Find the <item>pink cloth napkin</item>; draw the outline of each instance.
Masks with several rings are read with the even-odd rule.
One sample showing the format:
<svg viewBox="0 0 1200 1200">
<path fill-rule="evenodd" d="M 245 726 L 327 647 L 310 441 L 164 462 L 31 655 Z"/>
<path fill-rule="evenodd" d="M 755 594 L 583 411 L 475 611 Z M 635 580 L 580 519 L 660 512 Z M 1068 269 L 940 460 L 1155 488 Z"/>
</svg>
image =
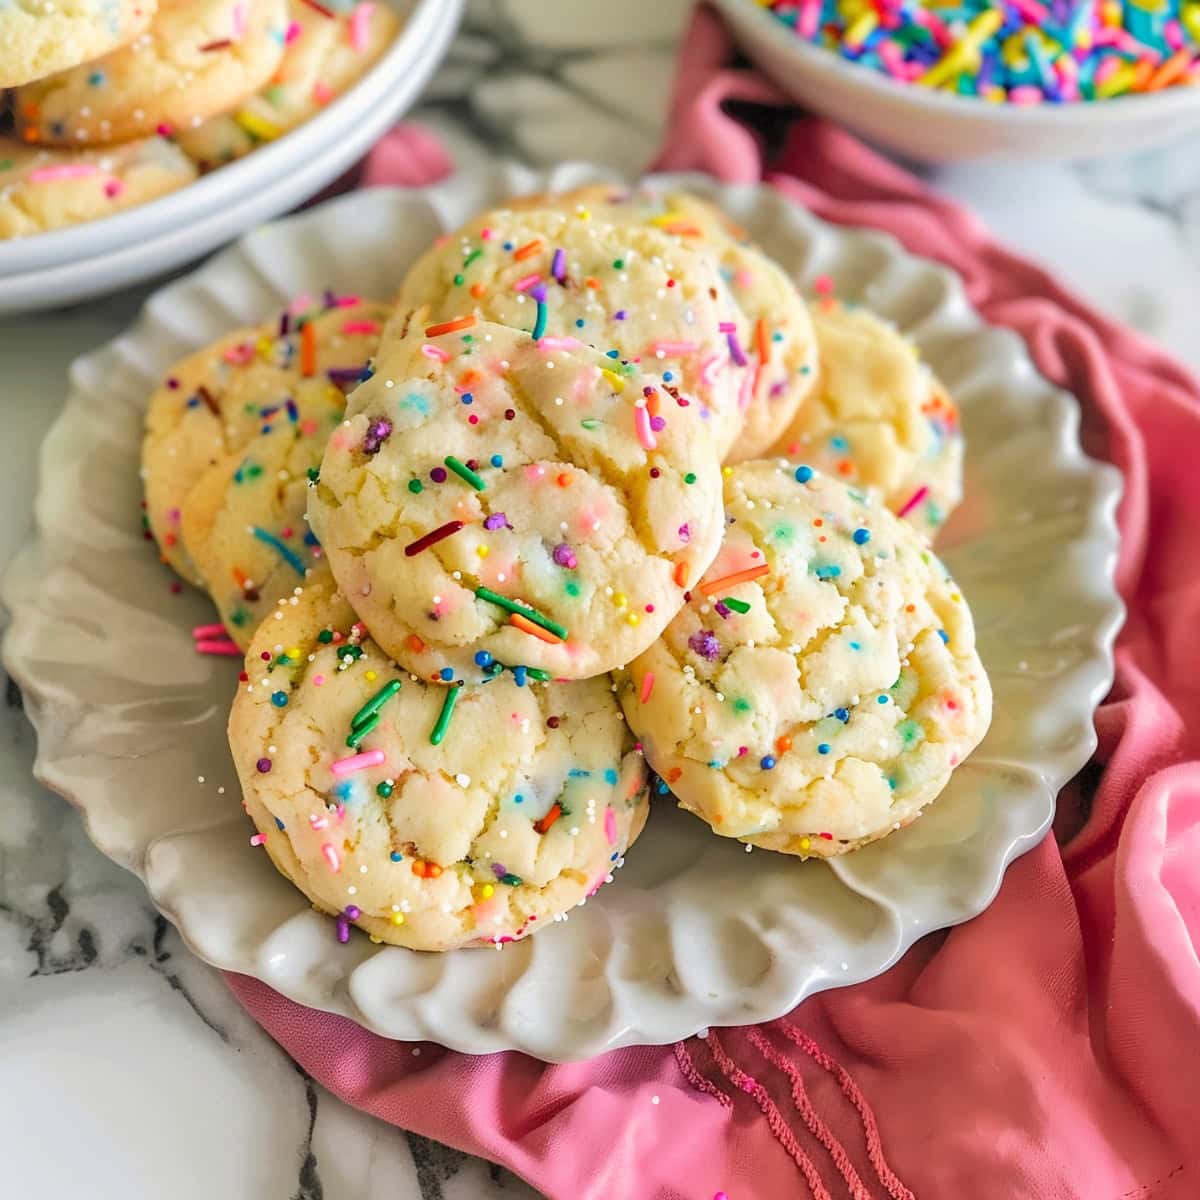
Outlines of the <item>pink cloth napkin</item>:
<svg viewBox="0 0 1200 1200">
<path fill-rule="evenodd" d="M 985 319 L 1021 333 L 1046 376 L 1074 392 L 1084 405 L 1086 441 L 1126 474 L 1119 581 L 1131 615 L 1119 643 L 1117 683 L 1096 719 L 1101 743 L 1094 764 L 1061 796 L 1055 834 L 1013 865 L 994 904 L 975 921 L 918 943 L 890 972 L 870 982 L 816 996 L 781 1021 L 755 1028 L 717 1031 L 672 1047 L 625 1049 L 579 1065 L 548 1066 L 511 1052 L 480 1058 L 386 1041 L 342 1019 L 303 1009 L 244 976 L 228 979 L 236 995 L 302 1066 L 346 1101 L 396 1124 L 505 1164 L 551 1197 L 696 1200 L 843 1196 L 969 1200 L 1172 1200 L 1200 1196 L 1196 1119 L 1200 1112 L 1200 624 L 1200 385 L 1152 344 L 1097 314 L 1038 268 L 999 247 L 978 222 L 848 136 L 816 120 L 795 120 L 765 177 L 785 194 L 829 221 L 888 229 L 913 251 L 953 266 Z M 663 167 L 704 169 L 727 180 L 753 181 L 765 175 L 759 138 L 725 114 L 729 100 L 749 101 L 779 125 L 783 99 L 759 78 L 725 69 L 732 54 L 722 25 L 701 9 L 686 40 Z M 373 158 L 368 178 L 415 182 L 437 155 L 409 131 L 384 142 Z"/>
</svg>

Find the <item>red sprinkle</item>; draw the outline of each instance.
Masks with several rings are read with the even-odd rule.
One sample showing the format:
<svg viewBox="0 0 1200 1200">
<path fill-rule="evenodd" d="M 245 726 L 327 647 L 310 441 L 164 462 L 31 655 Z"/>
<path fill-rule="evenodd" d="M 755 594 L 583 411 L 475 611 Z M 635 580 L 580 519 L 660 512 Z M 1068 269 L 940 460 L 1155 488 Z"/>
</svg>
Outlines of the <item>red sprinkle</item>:
<svg viewBox="0 0 1200 1200">
<path fill-rule="evenodd" d="M 464 522 L 460 520 L 453 520 L 431 531 L 407 545 L 404 552 L 407 557 L 415 556 L 437 543 L 460 531 L 464 526 Z"/>
</svg>

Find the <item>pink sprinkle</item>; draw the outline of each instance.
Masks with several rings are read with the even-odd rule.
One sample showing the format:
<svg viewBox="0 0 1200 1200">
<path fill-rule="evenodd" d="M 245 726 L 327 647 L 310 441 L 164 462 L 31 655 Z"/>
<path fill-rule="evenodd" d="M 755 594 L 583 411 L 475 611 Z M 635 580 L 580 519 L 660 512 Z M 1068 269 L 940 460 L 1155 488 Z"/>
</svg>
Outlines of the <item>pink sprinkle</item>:
<svg viewBox="0 0 1200 1200">
<path fill-rule="evenodd" d="M 312 303 L 311 296 L 307 293 L 301 293 L 295 297 L 289 306 L 288 311 L 291 315 L 296 316 L 304 312 Z"/>
<path fill-rule="evenodd" d="M 319 105 L 326 105 L 332 98 L 333 92 L 329 85 L 321 81 L 317 81 L 313 87 L 313 100 Z"/>
<path fill-rule="evenodd" d="M 954 35 L 944 21 L 926 8 L 916 7 L 912 14 L 912 19 L 926 28 L 933 36 L 941 48 L 946 49 L 953 45 L 955 41 Z"/>
<path fill-rule="evenodd" d="M 1178 20 L 1172 19 L 1165 24 L 1164 29 L 1164 38 L 1174 52 L 1182 48 L 1184 44 L 1184 36 L 1181 24 Z"/>
<path fill-rule="evenodd" d="M 1019 106 L 1031 106 L 1041 104 L 1044 99 L 1043 91 L 1038 87 L 1031 85 L 1022 85 L 1010 89 L 1008 95 L 1009 102 Z"/>
<path fill-rule="evenodd" d="M 266 835 L 261 833 L 257 833 L 249 839 L 251 847 L 256 847 L 264 845 L 266 841 Z"/>
<path fill-rule="evenodd" d="M 315 830 L 324 830 L 328 825 L 328 820 L 326 816 L 314 814 L 311 814 L 309 819 L 311 828 Z"/>
<path fill-rule="evenodd" d="M 481 239 L 485 241 L 491 240 L 495 236 L 493 231 L 490 227 L 486 227 L 480 230 Z"/>
<path fill-rule="evenodd" d="M 827 274 L 822 274 L 815 279 L 813 283 L 814 289 L 818 295 L 825 296 L 833 295 L 834 289 L 834 284 L 832 278 Z"/>
<path fill-rule="evenodd" d="M 513 290 L 519 292 L 523 292 L 527 291 L 538 283 L 541 277 L 539 273 L 535 272 L 527 275 L 517 280 L 513 285 Z"/>
<path fill-rule="evenodd" d="M 610 845 L 616 843 L 617 839 L 617 824 L 615 814 L 612 808 L 608 807 L 605 813 L 605 835 Z"/>
<path fill-rule="evenodd" d="M 642 704 L 647 703 L 653 691 L 655 683 L 655 674 L 652 672 L 646 672 L 642 680 L 639 699 Z"/>
<path fill-rule="evenodd" d="M 718 327 L 720 332 L 728 334 L 729 333 L 736 333 L 737 329 L 735 322 L 725 321 L 720 322 Z"/>
<path fill-rule="evenodd" d="M 193 638 L 204 639 L 211 637 L 215 635 L 219 635 L 223 638 L 227 637 L 224 625 L 219 622 L 203 625 L 199 625 L 193 628 L 192 633 Z"/>
<path fill-rule="evenodd" d="M 537 344 L 539 349 L 548 351 L 559 350 L 571 350 L 580 348 L 583 344 L 575 337 L 557 337 L 547 336 L 540 339 Z"/>
<path fill-rule="evenodd" d="M 208 655 L 234 657 L 240 657 L 242 653 L 238 646 L 231 641 L 212 641 L 204 640 L 195 643 L 195 649 L 199 654 Z"/>
<path fill-rule="evenodd" d="M 427 357 L 444 363 L 450 360 L 450 354 L 441 348 L 435 345 L 426 343 L 422 347 L 422 353 Z"/>
<path fill-rule="evenodd" d="M 800 11 L 796 24 L 796 31 L 801 37 L 810 40 L 815 36 L 819 28 L 822 6 L 822 0 L 802 0 Z"/>
<path fill-rule="evenodd" d="M 356 307 L 361 304 L 361 297 L 356 294 L 349 294 L 340 296 L 334 298 L 334 307 L 341 308 L 349 308 Z"/>
<path fill-rule="evenodd" d="M 386 759 L 383 751 L 379 749 L 374 749 L 365 752 L 332 762 L 330 766 L 331 773 L 336 777 L 341 777 L 371 767 L 382 765 Z"/>
<path fill-rule="evenodd" d="M 223 360 L 234 365 L 244 365 L 252 361 L 255 355 L 255 348 L 249 343 L 242 343 L 226 349 L 222 355 Z"/>
<path fill-rule="evenodd" d="M 747 410 L 750 405 L 752 398 L 752 385 L 754 380 L 754 376 L 748 370 L 743 376 L 739 394 L 739 399 L 738 403 L 739 411 L 743 412 Z"/>
<path fill-rule="evenodd" d="M 350 21 L 350 39 L 352 47 L 359 52 L 367 51 L 369 44 L 369 24 L 374 8 L 374 3 L 365 2 L 358 4 L 352 14 Z"/>
<path fill-rule="evenodd" d="M 325 676 L 322 674 L 316 674 L 313 679 L 313 685 L 317 687 L 322 686 L 325 682 Z"/>
<path fill-rule="evenodd" d="M 681 356 L 693 353 L 698 349 L 696 343 L 688 341 L 659 341 L 651 344 L 649 349 L 651 354 L 669 356 Z"/>
<path fill-rule="evenodd" d="M 62 164 L 38 168 L 31 172 L 29 176 L 30 183 L 38 183 L 51 182 L 81 178 L 97 173 L 98 168 L 90 164 Z"/>
<path fill-rule="evenodd" d="M 635 407 L 635 425 L 638 438 L 641 445 L 646 451 L 654 451 L 657 447 L 657 442 L 651 426 L 649 414 L 644 404 L 639 402 Z"/>
<path fill-rule="evenodd" d="M 719 355 L 713 354 L 706 358 L 701 366 L 700 377 L 703 384 L 710 387 L 715 385 L 716 379 L 716 372 L 721 368 L 722 360 Z"/>
<path fill-rule="evenodd" d="M 233 24 L 234 36 L 239 39 L 244 35 L 246 27 L 245 8 L 244 4 L 240 1 L 234 5 L 232 14 Z"/>
<path fill-rule="evenodd" d="M 110 199 L 114 199 L 120 196 L 125 190 L 125 185 L 123 181 L 116 178 L 112 178 L 105 184 L 104 188 L 105 196 Z"/>
<path fill-rule="evenodd" d="M 928 486 L 923 485 L 917 490 L 901 508 L 897 511 L 896 515 L 902 518 L 919 505 L 926 497 L 929 491 Z"/>
<path fill-rule="evenodd" d="M 380 330 L 380 326 L 376 321 L 363 320 L 361 321 L 349 321 L 343 324 L 342 328 L 342 332 L 349 335 L 358 334 L 372 334 L 376 333 Z"/>
<path fill-rule="evenodd" d="M 1011 7 L 1032 22 L 1039 23 L 1048 20 L 1050 14 L 1046 8 L 1035 0 L 1007 0 Z"/>
<path fill-rule="evenodd" d="M 321 848 L 322 853 L 330 867 L 330 869 L 336 873 L 340 871 L 341 865 L 340 859 L 336 848 L 330 843 L 324 843 Z"/>
<path fill-rule="evenodd" d="M 299 22 L 291 21 L 288 26 L 285 35 L 285 45 L 289 45 L 302 35 L 302 28 Z"/>
<path fill-rule="evenodd" d="M 877 49 L 878 56 L 885 68 L 892 77 L 903 80 L 906 73 L 902 47 L 896 42 L 889 39 L 880 43 Z"/>
<path fill-rule="evenodd" d="M 172 126 L 167 123 L 163 122 L 156 125 L 156 134 L 161 137 L 167 138 L 171 137 L 173 130 Z"/>
</svg>

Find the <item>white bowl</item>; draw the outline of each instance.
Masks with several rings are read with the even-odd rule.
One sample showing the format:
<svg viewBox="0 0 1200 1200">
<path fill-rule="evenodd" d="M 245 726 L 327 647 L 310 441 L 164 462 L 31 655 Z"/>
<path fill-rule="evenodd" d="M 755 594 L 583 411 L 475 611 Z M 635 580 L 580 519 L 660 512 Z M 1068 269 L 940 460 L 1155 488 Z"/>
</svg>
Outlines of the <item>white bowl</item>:
<svg viewBox="0 0 1200 1200">
<path fill-rule="evenodd" d="M 783 91 L 807 107 L 832 118 L 884 149 L 924 162 L 946 162 L 971 159 L 1045 159 L 1078 160 L 1141 150 L 1183 137 L 1200 129 L 1200 87 L 1180 87 L 1104 101 L 1029 106 L 1001 105 L 901 83 L 805 41 L 753 0 L 710 0 L 724 16 L 741 48 Z"/>
<path fill-rule="evenodd" d="M 449 47 L 461 15 L 464 0 L 393 0 L 407 15 L 403 29 L 378 63 L 352 88 L 296 130 L 176 192 L 111 217 L 35 236 L 0 242 L 0 313 L 74 302 L 154 276 L 206 252 L 307 199 L 338 177 L 415 101 Z"/>
</svg>

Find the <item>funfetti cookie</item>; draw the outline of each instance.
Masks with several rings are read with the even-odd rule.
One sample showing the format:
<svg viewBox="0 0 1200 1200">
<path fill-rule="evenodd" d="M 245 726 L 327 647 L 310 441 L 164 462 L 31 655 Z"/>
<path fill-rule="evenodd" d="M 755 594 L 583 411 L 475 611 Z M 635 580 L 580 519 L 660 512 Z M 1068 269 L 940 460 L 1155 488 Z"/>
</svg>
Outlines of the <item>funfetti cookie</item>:
<svg viewBox="0 0 1200 1200">
<path fill-rule="evenodd" d="M 251 839 L 318 908 L 336 917 L 337 936 L 345 942 L 354 924 L 376 939 L 422 950 L 447 950 L 466 945 L 500 946 L 560 920 L 608 880 L 644 824 L 647 811 L 646 774 L 606 678 L 568 684 L 518 683 L 511 672 L 478 687 L 431 685 L 400 671 L 366 634 L 327 577 L 314 581 L 264 623 L 252 646 L 229 723 L 230 744 L 255 832 Z"/>
<path fill-rule="evenodd" d="M 675 394 L 660 378 L 563 337 L 530 333 L 467 316 L 412 329 L 408 338 L 382 342 L 374 376 L 354 392 L 344 425 L 331 436 L 317 484 L 310 493 L 308 519 L 341 586 L 381 647 L 423 678 L 477 679 L 503 664 L 576 679 L 600 674 L 626 662 L 653 642 L 717 550 L 722 528 L 720 474 L 714 447 L 696 405 Z"/>
<path fill-rule="evenodd" d="M 123 142 L 157 133 L 169 135 L 197 126 L 214 115 L 234 108 L 266 84 L 281 62 L 287 27 L 285 0 L 162 0 L 148 30 L 125 46 L 101 58 L 18 88 L 13 106 L 21 135 L 26 141 L 71 146 Z"/>
<path fill-rule="evenodd" d="M 124 45 L 146 29 L 157 8 L 157 0 L 5 0 L 0 6 L 0 88 L 13 88 L 95 59 Z"/>
<path fill-rule="evenodd" d="M 754 368 L 738 346 L 746 367 L 728 364 L 740 312 L 722 278 L 718 258 L 703 245 L 690 246 L 645 223 L 606 220 L 583 205 L 559 205 L 549 196 L 545 208 L 526 201 L 486 212 L 455 233 L 442 238 L 411 268 L 401 288 L 396 319 L 401 326 L 416 309 L 423 309 L 431 322 L 445 321 L 467 314 L 540 335 L 571 337 L 619 360 L 634 361 L 661 375 L 665 385 L 690 401 L 711 427 L 718 453 L 723 455 L 737 438 L 744 422 L 739 399 Z"/>
<path fill-rule="evenodd" d="M 984 735 L 990 719 L 991 691 L 976 649 L 971 617 L 964 597 L 917 532 L 891 514 L 870 493 L 855 491 L 805 466 L 760 462 L 728 468 L 725 493 L 728 526 L 721 552 L 663 637 L 630 665 L 620 684 L 621 705 L 649 760 L 684 808 L 704 819 L 718 834 L 771 850 L 804 856 L 835 856 L 877 839 L 915 819 Z"/>
<path fill-rule="evenodd" d="M 820 368 L 815 391 L 770 452 L 806 463 L 846 482 L 878 491 L 889 508 L 933 540 L 962 497 L 964 440 L 957 409 L 943 385 L 919 359 L 917 350 L 893 325 L 867 310 L 826 299 L 812 309 L 819 348 Z"/>
<path fill-rule="evenodd" d="M 257 328 L 238 330 L 171 367 L 151 398 L 146 416 L 141 463 L 148 523 L 165 561 L 187 580 L 202 587 L 206 581 L 188 551 L 182 535 L 183 512 L 191 491 L 209 469 L 221 465 L 233 480 L 247 445 L 270 429 L 277 440 L 311 439 L 313 459 L 318 460 L 328 433 L 341 420 L 346 393 L 368 369 L 388 309 L 378 303 L 327 293 L 320 301 L 301 296 L 278 317 Z M 266 489 L 265 469 L 251 457 L 245 461 L 242 479 L 247 491 Z M 293 537 L 282 538 L 280 528 L 267 524 L 263 530 L 303 557 L 302 533 L 296 525 Z M 251 575 L 246 577 L 245 601 L 256 605 L 261 597 Z M 223 612 L 227 610 L 223 576 L 212 584 Z M 265 545 L 286 557 L 271 539 L 262 539 Z"/>
<path fill-rule="evenodd" d="M 640 187 L 630 191 L 605 185 L 592 185 L 554 197 L 542 196 L 534 201 L 542 206 L 552 202 L 570 211 L 582 206 L 600 220 L 650 227 L 687 247 L 706 246 L 718 259 L 722 279 L 736 305 L 734 329 L 726 331 L 718 346 L 723 352 L 720 370 L 739 372 L 738 403 L 742 424 L 736 441 L 724 456 L 731 463 L 761 455 L 786 428 L 813 388 L 817 357 L 816 341 L 806 302 L 785 272 L 715 205 L 687 192 Z"/>
<path fill-rule="evenodd" d="M 0 137 L 0 239 L 30 236 L 111 215 L 169 193 L 195 180 L 197 168 L 178 148 L 158 137 L 93 151 L 51 150 L 28 146 L 14 139 Z"/>
<path fill-rule="evenodd" d="M 399 13 L 388 3 L 376 2 L 313 4 L 305 0 L 288 0 L 289 19 L 282 62 L 267 85 L 233 111 L 212 118 L 197 128 L 179 130 L 178 143 L 205 171 L 243 156 L 260 144 L 274 140 L 303 123 L 356 82 L 375 64 L 394 38 L 401 24 Z"/>
</svg>

